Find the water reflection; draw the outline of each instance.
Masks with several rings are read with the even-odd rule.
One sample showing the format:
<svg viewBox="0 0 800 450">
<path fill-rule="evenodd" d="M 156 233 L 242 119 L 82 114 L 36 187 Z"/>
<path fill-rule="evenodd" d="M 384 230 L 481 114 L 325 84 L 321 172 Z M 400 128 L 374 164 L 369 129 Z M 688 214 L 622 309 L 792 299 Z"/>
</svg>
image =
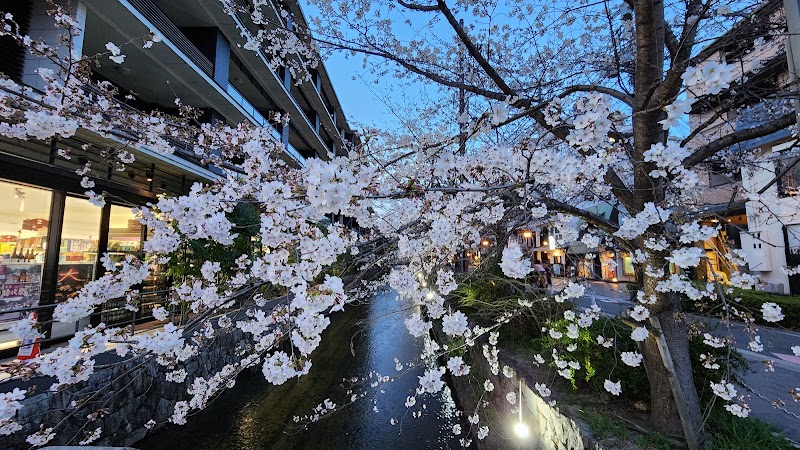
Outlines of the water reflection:
<svg viewBox="0 0 800 450">
<path fill-rule="evenodd" d="M 451 433 L 453 425 L 459 422 L 456 416 L 456 407 L 448 389 L 436 396 L 417 396 L 417 404 L 409 410 L 404 406 L 407 396 L 413 395 L 423 368 L 414 369 L 329 417 L 300 429 L 293 420 L 294 416 L 310 414 L 315 406 L 328 397 L 339 405 L 351 398 L 341 380 L 367 376 L 372 371 L 391 376 L 397 375 L 395 357 L 406 363 L 419 353 L 422 342 L 410 336 L 403 325 L 405 303 L 396 300 L 396 292 L 377 294 L 369 305 L 351 308 L 335 317 L 323 336 L 322 345 L 315 351 L 311 373 L 298 380 L 276 387 L 269 385 L 260 373 L 240 375 L 234 388 L 223 394 L 205 410 L 190 418 L 187 425 L 180 427 L 171 425 L 138 443 L 137 447 L 143 450 L 174 449 L 313 449 L 456 448 L 461 446 Z M 412 411 L 422 411 L 421 418 L 412 418 Z M 398 422 L 393 426 L 390 422 L 393 418 Z"/>
</svg>

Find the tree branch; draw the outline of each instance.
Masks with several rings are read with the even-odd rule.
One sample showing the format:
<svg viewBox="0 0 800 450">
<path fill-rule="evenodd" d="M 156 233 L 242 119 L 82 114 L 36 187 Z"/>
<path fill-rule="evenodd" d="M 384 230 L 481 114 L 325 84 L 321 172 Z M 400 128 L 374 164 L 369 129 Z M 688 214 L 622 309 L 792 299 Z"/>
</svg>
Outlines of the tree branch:
<svg viewBox="0 0 800 450">
<path fill-rule="evenodd" d="M 402 0 L 396 0 L 400 5 L 406 8 L 411 10 L 429 12 L 438 11 L 439 7 L 435 5 L 421 5 L 414 3 L 406 2 Z"/>
<path fill-rule="evenodd" d="M 796 113 L 793 111 L 774 121 L 758 126 L 735 132 L 713 141 L 698 148 L 682 162 L 685 167 L 691 167 L 703 161 L 729 146 L 753 139 L 765 136 L 788 127 L 796 123 Z"/>
<path fill-rule="evenodd" d="M 409 61 L 400 58 L 386 51 L 359 46 L 359 47 L 342 43 L 338 43 L 317 37 L 313 39 L 320 43 L 331 46 L 338 49 L 361 53 L 365 55 L 380 57 L 394 62 L 400 65 L 404 68 L 416 74 L 429 79 L 434 82 L 450 87 L 464 90 L 487 98 L 502 101 L 507 97 L 502 93 L 485 89 L 468 84 L 449 80 L 435 73 L 423 69 Z"/>
<path fill-rule="evenodd" d="M 608 95 L 621 101 L 627 105 L 633 107 L 634 101 L 633 97 L 625 93 L 612 88 L 596 85 L 573 85 L 564 90 L 563 92 L 558 95 L 559 98 L 563 98 L 570 94 L 578 92 L 597 92 Z"/>
<path fill-rule="evenodd" d="M 471 56 L 472 56 L 484 71 L 495 83 L 506 96 L 513 96 L 514 92 L 489 62 L 484 57 L 469 36 L 464 30 L 447 6 L 444 0 L 437 0 L 438 7 L 442 12 Z"/>
</svg>

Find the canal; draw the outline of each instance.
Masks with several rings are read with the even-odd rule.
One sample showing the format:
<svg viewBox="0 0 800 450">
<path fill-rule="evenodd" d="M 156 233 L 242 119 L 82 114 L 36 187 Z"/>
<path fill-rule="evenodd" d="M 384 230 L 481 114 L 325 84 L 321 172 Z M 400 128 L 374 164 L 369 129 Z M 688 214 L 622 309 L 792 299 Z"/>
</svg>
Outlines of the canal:
<svg viewBox="0 0 800 450">
<path fill-rule="evenodd" d="M 324 333 L 322 343 L 312 356 L 313 367 L 307 375 L 279 386 L 271 386 L 260 373 L 242 373 L 233 388 L 225 392 L 204 410 L 190 417 L 185 426 L 169 425 L 134 445 L 141 450 L 210 449 L 397 449 L 460 448 L 459 440 L 452 435 L 453 424 L 461 423 L 463 430 L 469 428 L 456 416 L 456 406 L 447 387 L 441 394 L 417 396 L 417 404 L 409 410 L 405 406 L 406 398 L 414 393 L 424 368 L 413 369 L 394 381 L 372 390 L 366 382 L 366 396 L 304 429 L 294 421 L 293 417 L 311 414 L 315 406 L 328 399 L 340 405 L 347 403 L 351 396 L 347 390 L 353 386 L 343 384 L 343 379 L 364 378 L 372 372 L 393 376 L 397 375 L 395 357 L 405 364 L 416 356 L 424 342 L 408 334 L 403 322 L 407 314 L 403 309 L 408 304 L 396 300 L 397 294 L 393 292 L 378 293 L 368 304 L 350 307 L 332 317 L 332 323 Z M 421 417 L 413 419 L 411 411 L 421 411 Z"/>
</svg>

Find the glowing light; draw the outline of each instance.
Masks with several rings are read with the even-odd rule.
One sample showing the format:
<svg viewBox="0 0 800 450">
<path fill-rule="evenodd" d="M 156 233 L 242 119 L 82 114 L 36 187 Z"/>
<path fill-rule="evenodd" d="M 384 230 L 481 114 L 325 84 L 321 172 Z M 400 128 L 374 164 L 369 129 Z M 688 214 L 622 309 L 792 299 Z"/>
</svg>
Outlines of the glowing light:
<svg viewBox="0 0 800 450">
<path fill-rule="evenodd" d="M 522 420 L 523 401 L 522 388 L 522 381 L 520 378 L 519 385 L 519 411 L 518 422 L 514 426 L 514 434 L 521 439 L 525 439 L 529 436 L 530 432 L 528 427 Z"/>
<path fill-rule="evenodd" d="M 432 300 L 435 296 L 434 292 L 433 291 L 429 291 L 426 295 L 426 298 L 430 300 Z"/>
<path fill-rule="evenodd" d="M 610 280 L 613 282 L 618 282 L 618 278 L 616 277 L 614 277 Z"/>
<path fill-rule="evenodd" d="M 528 239 L 530 239 L 533 235 L 532 231 L 530 230 L 524 230 L 522 234 L 523 238 Z"/>
<path fill-rule="evenodd" d="M 490 241 L 486 239 L 485 239 L 481 241 L 481 246 L 485 247 L 489 247 L 490 243 Z"/>
<path fill-rule="evenodd" d="M 530 432 L 528 427 L 525 423 L 521 422 L 517 422 L 514 426 L 514 432 L 516 436 L 522 439 L 526 439 L 529 436 Z"/>
</svg>

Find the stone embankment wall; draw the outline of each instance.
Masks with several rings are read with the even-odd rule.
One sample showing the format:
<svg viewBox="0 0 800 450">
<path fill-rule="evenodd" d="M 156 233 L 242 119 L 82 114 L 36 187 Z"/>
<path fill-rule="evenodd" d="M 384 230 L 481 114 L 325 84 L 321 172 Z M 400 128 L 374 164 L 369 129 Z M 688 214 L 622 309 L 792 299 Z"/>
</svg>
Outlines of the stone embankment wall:
<svg viewBox="0 0 800 450">
<path fill-rule="evenodd" d="M 467 377 L 452 377 L 452 384 L 459 402 L 467 415 L 476 410 L 478 403 L 486 401 L 488 405 L 480 408 L 482 418 L 488 416 L 491 432 L 485 440 L 473 440 L 477 448 L 492 449 L 510 448 L 514 449 L 569 450 L 592 449 L 600 449 L 587 425 L 581 421 L 568 417 L 561 412 L 557 405 L 553 407 L 533 389 L 535 382 L 533 375 L 524 362 L 505 357 L 500 350 L 500 367 L 507 365 L 514 369 L 515 375 L 509 379 L 501 372 L 496 376 L 492 374 L 488 363 L 482 354 L 482 344 L 476 343 L 474 347 L 470 347 L 465 358 L 471 366 L 471 375 L 475 375 L 480 382 L 479 386 L 473 378 L 471 385 Z M 523 421 L 531 432 L 525 440 L 515 436 L 513 429 L 519 418 L 516 408 L 519 404 L 520 380 L 522 381 Z M 483 381 L 488 379 L 493 383 L 495 390 L 479 399 Z M 506 398 L 506 393 L 514 392 L 517 397 L 515 405 L 511 405 Z"/>
<path fill-rule="evenodd" d="M 87 381 L 54 393 L 46 391 L 53 382 L 53 378 L 38 378 L 26 383 L 19 383 L 20 389 L 28 389 L 35 385 L 39 393 L 25 399 L 23 408 L 17 412 L 18 422 L 24 427 L 21 431 L 9 436 L 0 436 L 0 449 L 21 449 L 31 447 L 25 441 L 27 436 L 39 430 L 40 426 L 55 428 L 57 435 L 48 445 L 76 445 L 83 438 L 84 432 L 91 432 L 102 426 L 102 436 L 91 445 L 105 445 L 128 446 L 143 438 L 150 430 L 144 426 L 152 419 L 157 423 L 156 428 L 168 421 L 173 414 L 175 402 L 188 399 L 187 389 L 196 377 L 208 378 L 224 366 L 239 361 L 247 346 L 252 345 L 252 339 L 236 327 L 230 331 L 218 335 L 183 366 L 188 375 L 183 383 L 165 381 L 165 373 L 172 370 L 157 363 L 154 358 L 138 358 L 131 360 L 114 362 L 113 352 L 98 356 L 98 365 L 103 364 L 108 368 L 97 369 L 94 375 Z M 97 420 L 87 423 L 87 415 L 101 409 L 105 412 Z M 275 299 L 270 306 L 285 299 Z M 230 317 L 235 321 L 239 317 Z"/>
</svg>

